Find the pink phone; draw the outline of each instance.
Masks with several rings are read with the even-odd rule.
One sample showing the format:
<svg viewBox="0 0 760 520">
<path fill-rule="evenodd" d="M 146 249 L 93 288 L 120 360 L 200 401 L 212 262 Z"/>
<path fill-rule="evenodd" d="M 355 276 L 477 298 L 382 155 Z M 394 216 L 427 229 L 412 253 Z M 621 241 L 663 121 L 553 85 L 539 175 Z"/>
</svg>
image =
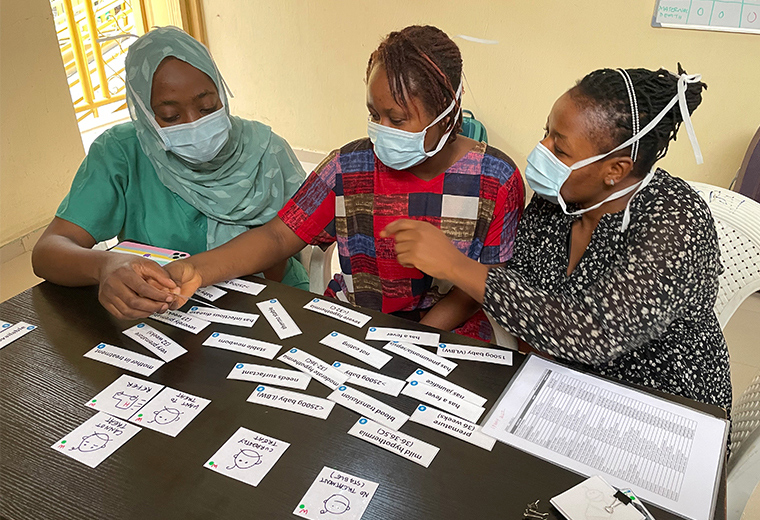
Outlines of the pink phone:
<svg viewBox="0 0 760 520">
<path fill-rule="evenodd" d="M 152 260 L 161 265 L 165 265 L 175 260 L 189 257 L 190 255 L 184 252 L 156 247 L 129 241 L 124 241 L 111 248 L 110 251 L 138 255 Z"/>
</svg>

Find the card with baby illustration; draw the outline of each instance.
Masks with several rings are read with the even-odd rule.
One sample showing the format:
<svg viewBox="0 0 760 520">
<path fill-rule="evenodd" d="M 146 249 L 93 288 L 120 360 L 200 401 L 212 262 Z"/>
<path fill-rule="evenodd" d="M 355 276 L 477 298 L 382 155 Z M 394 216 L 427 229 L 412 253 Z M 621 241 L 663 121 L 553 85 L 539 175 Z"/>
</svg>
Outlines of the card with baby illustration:
<svg viewBox="0 0 760 520">
<path fill-rule="evenodd" d="M 230 439 L 204 464 L 206 468 L 256 487 L 275 464 L 290 445 L 289 443 L 240 427 Z"/>
<path fill-rule="evenodd" d="M 177 435 L 212 401 L 167 387 L 128 420 L 134 423 L 152 429 L 173 437 Z"/>
</svg>

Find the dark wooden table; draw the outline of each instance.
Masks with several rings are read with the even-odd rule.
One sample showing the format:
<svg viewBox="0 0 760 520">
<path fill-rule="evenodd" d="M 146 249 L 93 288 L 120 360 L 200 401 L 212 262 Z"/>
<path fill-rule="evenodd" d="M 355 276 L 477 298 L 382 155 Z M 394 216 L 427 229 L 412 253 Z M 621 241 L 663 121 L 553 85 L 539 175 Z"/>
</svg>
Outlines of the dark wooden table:
<svg viewBox="0 0 760 520">
<path fill-rule="evenodd" d="M 231 518 L 276 519 L 293 518 L 292 512 L 324 465 L 380 483 L 363 519 L 520 519 L 527 503 L 540 499 L 540 509 L 555 519 L 562 517 L 548 505 L 549 498 L 577 484 L 585 478 L 498 442 L 490 452 L 409 421 L 400 430 L 441 448 L 428 469 L 347 434 L 359 415 L 338 405 L 326 421 L 246 402 L 256 383 L 225 379 L 236 361 L 286 367 L 282 363 L 201 345 L 213 330 L 301 348 L 329 363 L 336 360 L 364 366 L 361 362 L 318 343 L 333 329 L 363 341 L 368 325 L 433 330 L 398 318 L 363 309 L 374 318 L 362 330 L 302 308 L 314 294 L 272 283 L 257 297 L 231 291 L 215 303 L 222 308 L 259 313 L 254 303 L 277 296 L 304 333 L 281 342 L 263 317 L 251 328 L 213 324 L 197 335 L 151 320 L 146 321 L 184 346 L 189 352 L 158 369 L 149 380 L 212 400 L 210 405 L 174 439 L 146 428 L 93 470 L 55 451 L 49 446 L 93 415 L 83 404 L 126 371 L 82 357 L 100 341 L 150 354 L 121 333 L 139 321 L 118 321 L 98 304 L 96 288 L 64 288 L 45 282 L 1 304 L 0 319 L 11 322 L 26 321 L 40 327 L 0 351 L 0 517 L 10 519 L 224 519 Z M 290 443 L 289 448 L 256 488 L 202 468 L 202 464 L 241 426 Z M 487 398 L 488 411 L 524 359 L 516 354 L 514 367 L 464 361 L 446 378 Z M 381 372 L 404 380 L 418 365 L 395 355 Z M 396 398 L 359 388 L 410 415 L 419 402 L 403 395 Z M 331 390 L 313 380 L 306 393 L 325 398 Z M 442 341 L 475 344 L 479 342 L 442 332 Z M 653 506 L 651 510 L 658 520 L 678 518 Z M 718 415 L 720 409 L 673 398 Z M 722 506 L 715 518 L 725 518 Z"/>
</svg>

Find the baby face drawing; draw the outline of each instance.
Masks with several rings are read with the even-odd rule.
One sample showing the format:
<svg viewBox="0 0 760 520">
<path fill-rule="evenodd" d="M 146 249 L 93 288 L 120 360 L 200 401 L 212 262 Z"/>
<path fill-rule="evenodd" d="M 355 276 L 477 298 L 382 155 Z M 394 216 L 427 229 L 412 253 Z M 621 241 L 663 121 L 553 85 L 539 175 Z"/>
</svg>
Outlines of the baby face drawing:
<svg viewBox="0 0 760 520">
<path fill-rule="evenodd" d="M 180 419 L 180 416 L 183 414 L 178 409 L 165 407 L 163 409 L 155 411 L 153 420 L 147 422 L 154 422 L 158 424 L 163 425 L 169 424 Z"/>
<path fill-rule="evenodd" d="M 324 506 L 324 510 L 320 510 L 320 514 L 330 513 L 333 514 L 342 514 L 349 510 L 350 502 L 348 498 L 339 494 L 333 494 L 323 502 Z"/>
<path fill-rule="evenodd" d="M 240 469 L 248 469 L 261 463 L 261 456 L 256 451 L 248 449 L 241 449 L 240 452 L 235 455 L 233 459 L 233 465 L 226 468 L 229 470 L 236 467 Z"/>
<path fill-rule="evenodd" d="M 72 451 L 77 450 L 84 452 L 92 452 L 104 448 L 110 440 L 109 436 L 104 433 L 91 433 L 93 434 L 82 437 L 82 440 L 77 448 L 72 448 Z"/>
</svg>

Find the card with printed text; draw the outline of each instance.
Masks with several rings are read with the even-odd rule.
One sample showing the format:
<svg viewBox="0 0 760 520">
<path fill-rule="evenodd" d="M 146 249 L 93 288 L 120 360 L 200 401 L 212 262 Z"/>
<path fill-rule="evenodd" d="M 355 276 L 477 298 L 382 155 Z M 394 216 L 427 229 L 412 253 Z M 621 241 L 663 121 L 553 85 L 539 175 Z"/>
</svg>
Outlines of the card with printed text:
<svg viewBox="0 0 760 520">
<path fill-rule="evenodd" d="M 166 387 L 146 405 L 131 417 L 130 421 L 141 426 L 158 431 L 172 437 L 176 437 L 211 401 L 200 397 L 194 396 L 178 390 Z"/>
<path fill-rule="evenodd" d="M 163 389 L 164 385 L 143 380 L 124 374 L 85 404 L 88 407 L 127 420 L 137 412 Z"/>
<path fill-rule="evenodd" d="M 104 460 L 140 431 L 140 428 L 125 421 L 102 412 L 96 414 L 50 447 L 92 468 L 96 467 Z"/>
<path fill-rule="evenodd" d="M 360 520 L 378 487 L 378 483 L 372 482 L 328 467 L 324 467 L 292 514 L 304 518 L 318 520 Z"/>
<path fill-rule="evenodd" d="M 290 445 L 289 443 L 240 427 L 230 439 L 204 464 L 206 468 L 253 486 L 257 486 L 275 464 Z"/>
</svg>

